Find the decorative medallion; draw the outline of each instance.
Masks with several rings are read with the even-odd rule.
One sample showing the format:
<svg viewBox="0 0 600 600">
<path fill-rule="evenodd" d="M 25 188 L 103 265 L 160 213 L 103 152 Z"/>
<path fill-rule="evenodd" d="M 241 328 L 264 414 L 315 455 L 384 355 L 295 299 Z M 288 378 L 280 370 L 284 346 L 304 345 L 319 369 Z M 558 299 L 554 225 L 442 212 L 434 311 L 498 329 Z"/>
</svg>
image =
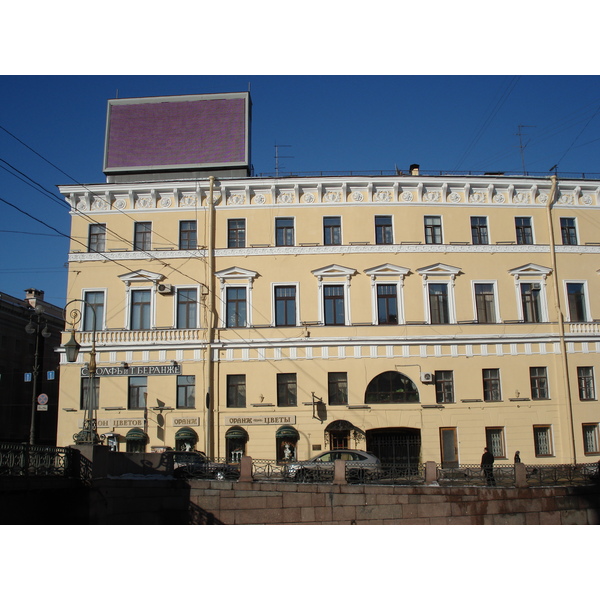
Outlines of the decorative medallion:
<svg viewBox="0 0 600 600">
<path fill-rule="evenodd" d="M 409 191 L 404 191 L 401 195 L 402 200 L 406 202 L 412 202 L 413 200 L 413 193 Z"/>
<path fill-rule="evenodd" d="M 390 191 L 388 190 L 381 190 L 375 193 L 375 195 L 376 201 L 383 202 L 390 202 L 392 199 L 392 195 Z"/>
<path fill-rule="evenodd" d="M 294 199 L 294 193 L 292 192 L 281 192 L 277 198 L 277 203 L 280 204 L 289 204 L 293 203 Z"/>
<path fill-rule="evenodd" d="M 461 197 L 459 193 L 454 192 L 448 195 L 448 200 L 453 203 L 458 203 L 461 201 Z"/>
<path fill-rule="evenodd" d="M 502 204 L 505 203 L 506 199 L 504 195 L 505 194 L 500 193 L 495 195 L 494 195 L 492 199 L 494 203 Z"/>
<path fill-rule="evenodd" d="M 195 195 L 184 195 L 180 200 L 180 206 L 185 207 L 192 207 L 196 205 L 197 201 L 197 199 Z"/>
<path fill-rule="evenodd" d="M 486 201 L 486 197 L 484 193 L 480 192 L 473 192 L 469 197 L 469 202 L 472 203 L 483 203 Z"/>
<path fill-rule="evenodd" d="M 115 200 L 114 205 L 113 205 L 115 209 L 120 210 L 124 210 L 127 206 L 127 201 L 123 198 L 119 198 Z"/>
<path fill-rule="evenodd" d="M 341 198 L 341 195 L 339 191 L 329 191 L 324 194 L 324 200 L 327 202 L 340 202 Z"/>
<path fill-rule="evenodd" d="M 514 202 L 518 204 L 528 204 L 530 201 L 530 194 L 527 192 L 518 192 L 518 193 L 514 195 Z"/>
<path fill-rule="evenodd" d="M 356 202 L 363 202 L 364 198 L 364 196 L 361 192 L 357 191 L 354 191 L 352 194 L 352 200 Z"/>
<path fill-rule="evenodd" d="M 257 204 L 261 204 L 259 205 L 265 204 L 266 199 L 264 195 L 262 194 L 256 194 L 254 197 L 254 203 Z"/>
<path fill-rule="evenodd" d="M 590 205 L 593 203 L 593 199 L 591 195 L 587 194 L 586 194 L 581 197 L 581 202 L 586 205 Z"/>
<path fill-rule="evenodd" d="M 245 203 L 245 195 L 240 193 L 238 194 L 231 194 L 228 199 L 227 202 L 228 205 L 241 205 Z"/>
<path fill-rule="evenodd" d="M 153 203 L 151 198 L 149 197 L 142 197 L 137 200 L 136 204 L 136 208 L 143 208 L 141 209 L 153 208 Z"/>
<path fill-rule="evenodd" d="M 100 197 L 96 197 L 93 202 L 92 206 L 92 210 L 99 210 L 97 211 L 105 210 L 109 210 L 110 206 L 109 204 L 105 199 Z"/>
<path fill-rule="evenodd" d="M 87 202 L 84 197 L 81 197 L 78 203 L 76 208 L 81 211 L 86 210 L 88 209 L 88 205 Z"/>
<path fill-rule="evenodd" d="M 441 195 L 439 191 L 429 191 L 424 194 L 424 201 L 431 202 L 440 202 L 441 199 Z"/>
<path fill-rule="evenodd" d="M 544 193 L 540 193 L 538 196 L 537 201 L 539 204 L 544 204 L 544 205 L 548 203 L 548 195 Z"/>
<path fill-rule="evenodd" d="M 315 201 L 315 195 L 312 193 L 308 193 L 304 194 L 304 202 L 309 203 L 314 203 Z"/>
<path fill-rule="evenodd" d="M 574 198 L 573 194 L 562 194 L 561 192 L 561 195 L 558 200 L 558 203 L 563 204 L 567 204 L 571 205 L 574 204 Z"/>
<path fill-rule="evenodd" d="M 169 197 L 164 197 L 160 199 L 160 207 L 163 208 L 169 208 L 172 204 L 172 199 Z"/>
</svg>

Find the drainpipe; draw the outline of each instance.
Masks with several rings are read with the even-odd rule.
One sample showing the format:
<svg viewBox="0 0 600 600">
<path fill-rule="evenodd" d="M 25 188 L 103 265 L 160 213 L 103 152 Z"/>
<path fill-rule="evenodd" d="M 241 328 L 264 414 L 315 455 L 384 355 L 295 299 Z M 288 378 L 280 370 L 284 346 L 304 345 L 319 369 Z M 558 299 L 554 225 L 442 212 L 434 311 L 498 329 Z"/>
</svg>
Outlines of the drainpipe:
<svg viewBox="0 0 600 600">
<path fill-rule="evenodd" d="M 550 248 L 551 262 L 553 273 L 555 308 L 558 320 L 559 330 L 560 350 L 563 376 L 563 380 L 567 401 L 570 433 L 571 457 L 573 464 L 577 464 L 572 401 L 568 364 L 568 359 L 565 335 L 565 329 L 563 313 L 561 305 L 558 277 L 555 245 L 554 230 L 552 219 L 552 207 L 555 200 L 557 185 L 557 178 L 555 174 L 551 176 L 552 185 L 547 205 L 547 213 Z"/>
<path fill-rule="evenodd" d="M 206 299 L 207 325 L 205 352 L 204 378 L 206 394 L 205 401 L 205 450 L 208 457 L 214 458 L 214 438 L 213 434 L 214 424 L 213 419 L 214 415 L 213 410 L 213 388 L 212 384 L 213 376 L 212 351 L 212 344 L 214 332 L 214 297 L 215 293 L 214 284 L 214 201 L 213 194 L 215 176 L 209 176 L 208 215 L 207 263 L 208 269 L 206 284 L 208 291 Z"/>
</svg>

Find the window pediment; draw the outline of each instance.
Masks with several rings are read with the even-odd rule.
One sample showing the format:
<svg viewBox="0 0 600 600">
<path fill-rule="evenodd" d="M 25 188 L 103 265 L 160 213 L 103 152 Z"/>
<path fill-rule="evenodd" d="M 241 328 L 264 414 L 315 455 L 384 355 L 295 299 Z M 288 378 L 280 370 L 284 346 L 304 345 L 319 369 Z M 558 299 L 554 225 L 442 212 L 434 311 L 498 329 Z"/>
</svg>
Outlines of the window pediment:
<svg viewBox="0 0 600 600">
<path fill-rule="evenodd" d="M 119 277 L 124 283 L 128 285 L 132 283 L 148 283 L 150 282 L 155 283 L 165 278 L 165 276 L 159 273 L 152 272 L 145 270 L 142 269 L 121 275 Z"/>
<path fill-rule="evenodd" d="M 425 278 L 433 276 L 442 276 L 449 277 L 453 278 L 461 273 L 460 268 L 441 263 L 436 264 L 417 269 L 417 273 Z"/>
<path fill-rule="evenodd" d="M 541 266 L 533 263 L 530 263 L 513 269 L 509 270 L 509 274 L 513 275 L 518 279 L 523 276 L 536 276 L 541 277 L 545 279 L 553 270 L 550 268 Z"/>
<path fill-rule="evenodd" d="M 349 278 L 357 273 L 356 269 L 353 269 L 335 264 L 334 264 L 318 269 L 311 271 L 313 275 L 320 279 L 324 277 L 344 277 Z"/>
<path fill-rule="evenodd" d="M 215 271 L 215 276 L 219 278 L 222 282 L 227 279 L 244 280 L 252 280 L 259 276 L 257 272 L 245 269 L 238 267 L 233 267 L 216 272 Z"/>
<path fill-rule="evenodd" d="M 379 277 L 385 277 L 394 276 L 402 278 L 410 273 L 410 269 L 402 267 L 388 263 L 364 270 L 364 272 L 372 278 Z"/>
</svg>

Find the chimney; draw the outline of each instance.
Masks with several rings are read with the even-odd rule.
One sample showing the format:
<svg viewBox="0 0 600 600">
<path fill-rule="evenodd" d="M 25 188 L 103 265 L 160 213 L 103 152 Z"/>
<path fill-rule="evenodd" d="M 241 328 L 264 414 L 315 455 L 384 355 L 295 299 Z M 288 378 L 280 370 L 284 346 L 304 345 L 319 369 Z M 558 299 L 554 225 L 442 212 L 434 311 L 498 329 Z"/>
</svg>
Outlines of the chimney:
<svg viewBox="0 0 600 600">
<path fill-rule="evenodd" d="M 44 296 L 44 291 L 38 290 L 34 288 L 30 288 L 25 290 L 26 295 L 25 302 L 29 304 L 33 308 L 35 308 L 38 302 L 43 302 Z"/>
<path fill-rule="evenodd" d="M 420 165 L 418 164 L 411 164 L 409 168 L 411 176 L 417 176 L 419 175 L 419 171 Z"/>
</svg>

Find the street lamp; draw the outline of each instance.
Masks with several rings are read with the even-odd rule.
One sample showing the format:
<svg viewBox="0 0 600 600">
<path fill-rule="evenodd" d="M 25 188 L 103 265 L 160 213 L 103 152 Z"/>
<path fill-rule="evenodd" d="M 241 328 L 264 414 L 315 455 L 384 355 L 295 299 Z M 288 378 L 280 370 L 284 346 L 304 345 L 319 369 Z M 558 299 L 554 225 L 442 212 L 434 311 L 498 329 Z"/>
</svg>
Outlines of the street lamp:
<svg viewBox="0 0 600 600">
<path fill-rule="evenodd" d="M 88 364 L 89 382 L 87 393 L 87 405 L 84 405 L 85 411 L 83 426 L 81 431 L 72 436 L 76 444 L 91 444 L 96 445 L 101 443 L 100 437 L 98 436 L 96 419 L 94 417 L 94 409 L 96 405 L 96 387 L 95 383 L 96 377 L 96 315 L 95 308 L 84 300 L 76 299 L 69 301 L 65 307 L 65 321 L 68 322 L 71 328 L 71 338 L 63 346 L 66 356 L 67 362 L 72 363 L 76 361 L 81 347 L 75 338 L 75 327 L 82 319 L 82 313 L 80 309 L 76 308 L 71 308 L 69 312 L 69 318 L 67 318 L 67 307 L 74 302 L 79 302 L 84 304 L 91 310 L 92 318 L 92 346 L 90 352 L 90 359 Z"/>
<path fill-rule="evenodd" d="M 44 312 L 44 307 L 38 303 L 35 308 L 25 329 L 28 334 L 35 334 L 35 345 L 34 362 L 32 374 L 33 384 L 31 408 L 31 414 L 29 440 L 29 444 L 33 445 L 35 441 L 35 426 L 36 400 L 38 388 L 38 379 L 40 367 L 40 335 L 44 338 L 48 338 L 52 335 L 48 329 L 47 322 L 42 316 Z M 43 330 L 39 330 L 43 324 Z"/>
</svg>

